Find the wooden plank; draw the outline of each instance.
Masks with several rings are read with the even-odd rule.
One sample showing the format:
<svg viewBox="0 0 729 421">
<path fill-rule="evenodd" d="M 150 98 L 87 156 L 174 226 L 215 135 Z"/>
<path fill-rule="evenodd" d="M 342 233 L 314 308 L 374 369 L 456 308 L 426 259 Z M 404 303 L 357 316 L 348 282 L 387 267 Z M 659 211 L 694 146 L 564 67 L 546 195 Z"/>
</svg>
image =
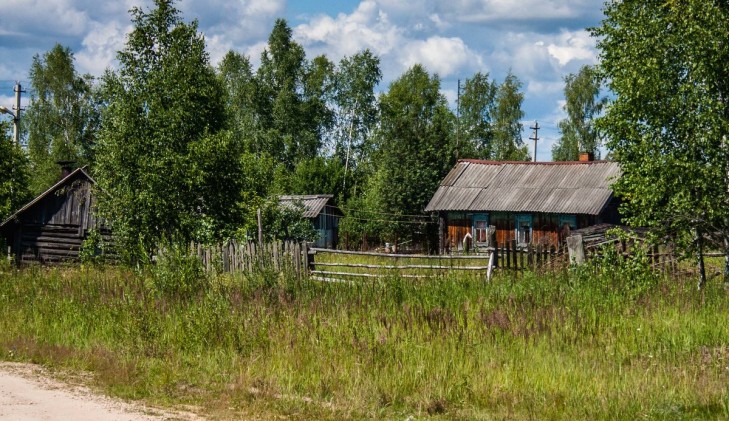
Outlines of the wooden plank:
<svg viewBox="0 0 729 421">
<path fill-rule="evenodd" d="M 512 262 L 513 252 L 511 248 L 512 241 L 508 241 L 504 244 L 506 244 L 506 268 L 508 269 L 512 267 Z"/>
<path fill-rule="evenodd" d="M 309 249 L 315 253 L 349 254 L 347 255 L 375 256 L 397 258 L 428 259 L 441 259 L 445 260 L 456 259 L 474 259 L 487 260 L 490 254 L 474 255 L 433 255 L 411 254 L 413 255 L 403 254 L 382 253 L 374 252 L 366 252 L 352 251 L 328 249 L 316 248 Z M 492 248 L 489 247 L 480 249 L 487 253 L 490 253 Z"/>
<path fill-rule="evenodd" d="M 373 278 L 380 278 L 392 276 L 388 274 L 379 275 L 375 274 L 357 273 L 345 272 L 325 271 L 313 270 L 311 273 L 314 275 L 323 275 L 346 276 L 360 277 Z M 401 274 L 397 277 L 423 279 L 431 277 L 427 275 L 409 275 Z"/>
<path fill-rule="evenodd" d="M 308 275 L 310 270 L 309 261 L 311 255 L 312 262 L 314 258 L 314 254 L 310 255 L 309 250 L 308 243 L 304 242 L 303 244 L 303 248 L 302 252 L 303 256 L 304 274 Z"/>
<path fill-rule="evenodd" d="M 231 271 L 230 268 L 230 244 L 225 244 L 222 248 L 222 262 L 223 260 L 222 270 L 226 273 Z"/>
<path fill-rule="evenodd" d="M 368 268 L 369 269 L 421 269 L 444 270 L 484 270 L 488 269 L 488 266 L 460 266 L 428 265 L 389 265 L 367 264 L 341 263 L 336 263 L 328 262 L 330 263 L 319 262 L 316 266 L 335 267 Z"/>
<path fill-rule="evenodd" d="M 585 252 L 583 240 L 582 236 L 578 234 L 571 236 L 567 238 L 567 243 L 569 256 L 569 260 L 570 264 L 574 264 L 579 265 L 585 262 Z"/>
</svg>

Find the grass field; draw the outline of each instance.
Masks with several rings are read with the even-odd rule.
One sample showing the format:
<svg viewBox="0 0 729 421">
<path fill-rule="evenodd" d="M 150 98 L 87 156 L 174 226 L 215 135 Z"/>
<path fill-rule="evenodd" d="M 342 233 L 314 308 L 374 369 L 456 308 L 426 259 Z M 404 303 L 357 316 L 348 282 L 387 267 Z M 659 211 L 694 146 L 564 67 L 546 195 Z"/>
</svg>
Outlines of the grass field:
<svg viewBox="0 0 729 421">
<path fill-rule="evenodd" d="M 661 279 L 630 262 L 550 275 L 525 274 L 517 278 L 501 273 L 490 283 L 469 275 L 440 276 L 426 281 L 391 277 L 348 284 L 314 282 L 264 270 L 254 276 L 202 276 L 193 265 L 171 265 L 144 274 L 116 268 L 0 270 L 0 355 L 6 360 L 31 361 L 58 368 L 91 372 L 94 385 L 113 395 L 161 404 L 193 404 L 217 418 L 241 417 L 310 419 L 439 417 L 451 419 L 662 419 L 729 418 L 729 295 L 716 281 L 700 294 L 693 279 Z"/>
</svg>

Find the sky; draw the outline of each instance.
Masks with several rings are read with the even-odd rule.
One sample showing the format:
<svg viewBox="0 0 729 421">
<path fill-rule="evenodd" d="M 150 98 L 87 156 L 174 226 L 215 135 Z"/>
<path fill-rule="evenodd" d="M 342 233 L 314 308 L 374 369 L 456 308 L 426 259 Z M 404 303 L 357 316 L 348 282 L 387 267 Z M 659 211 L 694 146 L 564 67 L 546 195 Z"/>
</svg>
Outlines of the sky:
<svg viewBox="0 0 729 421">
<path fill-rule="evenodd" d="M 551 161 L 551 146 L 559 138 L 558 123 L 564 117 L 564 77 L 598 61 L 595 43 L 586 29 L 600 24 L 603 0 L 216 0 L 178 0 L 176 4 L 186 22 L 197 18 L 214 66 L 231 49 L 247 55 L 256 68 L 276 18 L 285 18 L 293 30 L 295 40 L 303 46 L 309 59 L 324 53 L 334 62 L 368 48 L 380 57 L 383 79 L 378 89 L 382 91 L 414 64 L 419 63 L 440 76 L 442 92 L 455 107 L 458 80 L 463 81 L 477 72 L 487 73 L 500 84 L 510 70 L 523 82 L 524 139 L 533 154 L 532 131 L 528 128 L 538 121 L 540 127 L 537 157 L 539 161 Z M 14 105 L 13 83 L 19 81 L 28 87 L 28 71 L 34 55 L 42 55 L 58 43 L 74 51 L 77 72 L 101 76 L 105 69 L 116 67 L 115 53 L 124 47 L 126 34 L 132 29 L 128 10 L 135 6 L 148 10 L 154 3 L 150 0 L 2 0 L 3 6 L 0 16 L 0 105 Z M 27 106 L 29 99 L 29 92 L 23 97 L 22 106 Z"/>
</svg>

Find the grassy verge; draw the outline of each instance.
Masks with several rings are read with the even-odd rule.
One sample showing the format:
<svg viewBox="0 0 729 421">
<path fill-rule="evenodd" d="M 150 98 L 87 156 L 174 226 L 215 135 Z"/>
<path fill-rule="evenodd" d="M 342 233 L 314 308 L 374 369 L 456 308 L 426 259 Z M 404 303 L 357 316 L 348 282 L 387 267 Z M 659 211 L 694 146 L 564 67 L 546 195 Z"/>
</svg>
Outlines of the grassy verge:
<svg viewBox="0 0 729 421">
<path fill-rule="evenodd" d="M 501 419 L 511 418 L 564 419 L 707 418 L 729 417 L 729 300 L 721 286 L 712 284 L 704 293 L 695 292 L 693 280 L 656 279 L 640 271 L 605 269 L 540 276 L 526 274 L 514 280 L 505 274 L 488 284 L 469 276 L 446 276 L 424 281 L 396 278 L 350 284 L 317 283 L 267 271 L 251 276 L 213 277 L 183 292 L 164 287 L 175 274 L 136 274 L 120 269 L 28 269 L 20 271 L 4 268 L 0 274 L 0 356 L 5 359 L 31 361 L 57 367 L 91 371 L 97 385 L 113 395 L 156 403 L 201 405 L 206 412 L 225 418 L 245 416 L 286 416 L 303 419 L 426 417 Z"/>
</svg>

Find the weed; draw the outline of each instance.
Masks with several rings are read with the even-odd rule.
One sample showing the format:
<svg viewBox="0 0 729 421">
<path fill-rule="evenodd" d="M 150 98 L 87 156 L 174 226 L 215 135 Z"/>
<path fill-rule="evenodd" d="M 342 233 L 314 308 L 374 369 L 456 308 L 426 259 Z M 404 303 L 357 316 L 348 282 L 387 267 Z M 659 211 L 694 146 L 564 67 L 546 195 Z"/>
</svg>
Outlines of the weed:
<svg viewBox="0 0 729 421">
<path fill-rule="evenodd" d="M 122 397 L 201 405 L 224 418 L 234 418 L 238 407 L 263 417 L 288 416 L 299 418 L 407 418 L 410 414 L 462 418 L 549 418 L 604 419 L 726 417 L 729 399 L 729 326 L 726 322 L 729 300 L 721 286 L 710 284 L 703 296 L 694 290 L 692 280 L 646 277 L 642 267 L 612 256 L 595 266 L 553 275 L 525 274 L 517 278 L 502 273 L 487 284 L 468 275 L 445 275 L 424 280 L 396 277 L 352 283 L 321 283 L 264 267 L 249 275 L 205 275 L 197 261 L 174 249 L 148 271 L 136 272 L 101 266 L 84 270 L 35 268 L 0 270 L 0 358 L 92 371 L 95 383 Z"/>
</svg>

